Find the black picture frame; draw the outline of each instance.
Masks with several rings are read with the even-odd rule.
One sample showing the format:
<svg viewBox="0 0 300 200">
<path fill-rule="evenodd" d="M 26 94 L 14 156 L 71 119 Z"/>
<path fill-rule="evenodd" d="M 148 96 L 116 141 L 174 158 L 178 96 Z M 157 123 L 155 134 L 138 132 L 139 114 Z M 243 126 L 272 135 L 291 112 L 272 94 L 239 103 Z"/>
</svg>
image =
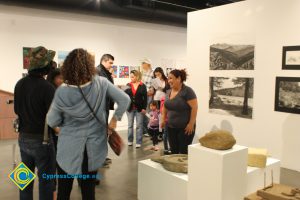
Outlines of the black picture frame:
<svg viewBox="0 0 300 200">
<path fill-rule="evenodd" d="M 285 70 L 300 70 L 300 61 L 299 64 L 288 64 L 286 61 L 287 56 L 288 52 L 297 51 L 299 51 L 299 57 L 300 55 L 300 46 L 283 46 L 282 61 L 282 69 Z"/>
<path fill-rule="evenodd" d="M 300 114 L 300 103 L 298 105 L 298 103 L 300 100 L 300 92 L 299 87 L 300 89 L 300 77 L 276 77 L 276 82 L 275 101 L 275 111 L 291 113 L 298 114 Z M 294 91 L 285 91 L 280 87 L 288 87 L 281 84 L 283 82 L 298 82 L 298 86 L 299 85 L 296 89 L 298 91 L 292 92 Z M 295 106 L 291 106 L 290 103 L 293 102 L 293 103 L 297 102 L 297 104 Z M 281 94 L 281 92 L 286 92 L 283 94 Z M 282 99 L 279 98 L 281 97 Z"/>
</svg>

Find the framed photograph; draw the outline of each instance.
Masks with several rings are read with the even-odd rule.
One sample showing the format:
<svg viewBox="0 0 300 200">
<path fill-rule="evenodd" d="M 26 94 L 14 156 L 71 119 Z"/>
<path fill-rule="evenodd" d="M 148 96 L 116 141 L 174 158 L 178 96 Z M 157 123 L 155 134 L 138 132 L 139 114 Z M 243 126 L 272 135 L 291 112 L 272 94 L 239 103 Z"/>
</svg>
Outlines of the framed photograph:
<svg viewBox="0 0 300 200">
<path fill-rule="evenodd" d="M 222 43 L 218 43 L 210 46 L 210 70 L 254 70 L 254 45 L 242 45 L 234 44 Z"/>
<path fill-rule="evenodd" d="M 253 78 L 239 77 L 210 77 L 209 82 L 210 91 L 209 108 L 209 112 L 213 114 L 232 116 L 243 118 L 252 119 L 253 107 L 253 96 L 254 80 Z"/>
<path fill-rule="evenodd" d="M 275 111 L 300 114 L 300 78 L 298 77 L 276 77 L 276 81 L 275 102 Z"/>
<path fill-rule="evenodd" d="M 118 66 L 117 65 L 113 65 L 112 68 L 112 77 L 114 78 L 118 78 Z"/>
<path fill-rule="evenodd" d="M 119 78 L 129 78 L 129 66 L 119 66 Z"/>
<path fill-rule="evenodd" d="M 30 61 L 30 57 L 29 59 L 31 52 L 31 50 L 34 48 L 28 47 L 23 47 L 23 69 L 28 69 L 29 67 Z"/>
<path fill-rule="evenodd" d="M 283 47 L 282 62 L 282 69 L 293 70 L 300 70 L 300 46 L 285 46 Z"/>
<path fill-rule="evenodd" d="M 63 66 L 64 61 L 70 52 L 68 51 L 58 51 L 58 66 L 59 68 Z"/>
</svg>

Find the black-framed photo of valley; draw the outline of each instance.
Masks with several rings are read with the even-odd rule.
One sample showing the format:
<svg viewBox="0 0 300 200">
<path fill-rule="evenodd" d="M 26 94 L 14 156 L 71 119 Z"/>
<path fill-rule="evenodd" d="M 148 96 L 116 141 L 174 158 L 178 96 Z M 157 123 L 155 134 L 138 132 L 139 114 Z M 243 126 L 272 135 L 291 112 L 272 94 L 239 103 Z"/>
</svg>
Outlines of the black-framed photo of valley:
<svg viewBox="0 0 300 200">
<path fill-rule="evenodd" d="M 225 43 L 218 43 L 210 45 L 210 70 L 254 70 L 254 52 L 255 46 L 253 45 L 241 45 Z"/>
<path fill-rule="evenodd" d="M 276 77 L 276 81 L 275 102 L 275 111 L 300 114 L 300 78 L 298 77 Z"/>
<path fill-rule="evenodd" d="M 300 70 L 300 46 L 285 46 L 283 47 L 282 62 L 282 69 L 291 70 Z"/>
</svg>

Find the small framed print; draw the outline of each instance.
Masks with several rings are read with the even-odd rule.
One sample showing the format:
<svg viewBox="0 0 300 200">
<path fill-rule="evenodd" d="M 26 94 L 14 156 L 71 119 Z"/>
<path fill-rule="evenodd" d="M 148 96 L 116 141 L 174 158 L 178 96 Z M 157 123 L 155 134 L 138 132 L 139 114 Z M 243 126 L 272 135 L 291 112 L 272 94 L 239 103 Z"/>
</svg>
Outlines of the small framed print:
<svg viewBox="0 0 300 200">
<path fill-rule="evenodd" d="M 275 103 L 275 111 L 300 114 L 300 78 L 298 77 L 276 77 L 276 82 Z"/>
<path fill-rule="evenodd" d="M 300 46 L 285 46 L 283 47 L 282 64 L 282 69 L 291 70 L 300 70 Z"/>
</svg>

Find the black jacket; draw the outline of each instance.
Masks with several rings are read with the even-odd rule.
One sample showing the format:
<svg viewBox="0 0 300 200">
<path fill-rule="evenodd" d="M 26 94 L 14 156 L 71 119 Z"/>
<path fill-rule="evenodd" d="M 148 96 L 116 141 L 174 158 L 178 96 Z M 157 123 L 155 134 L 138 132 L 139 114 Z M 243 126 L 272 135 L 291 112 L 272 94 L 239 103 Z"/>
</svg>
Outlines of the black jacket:
<svg viewBox="0 0 300 200">
<path fill-rule="evenodd" d="M 145 84 L 141 83 L 138 87 L 135 96 L 133 96 L 131 85 L 131 83 L 128 83 L 127 85 L 128 87 L 125 91 L 129 96 L 131 100 L 131 103 L 128 109 L 128 111 L 132 111 L 134 105 L 137 108 L 138 112 L 141 112 L 143 108 L 145 111 L 147 107 L 147 89 Z"/>
<path fill-rule="evenodd" d="M 114 84 L 114 81 L 111 73 L 101 64 L 98 66 L 97 67 L 97 71 L 98 75 L 106 78 L 113 84 Z M 106 110 L 108 111 L 110 110 L 114 110 L 114 103 L 112 99 L 108 98 L 107 99 L 107 106 Z"/>
<path fill-rule="evenodd" d="M 14 96 L 14 112 L 18 115 L 19 119 L 20 127 L 19 126 L 20 133 L 25 133 L 29 134 L 34 135 L 38 138 L 42 137 L 44 133 L 44 128 L 46 115 L 51 104 L 54 96 L 55 90 L 54 86 L 44 79 L 42 76 L 29 75 L 19 80 L 15 87 Z"/>
</svg>

